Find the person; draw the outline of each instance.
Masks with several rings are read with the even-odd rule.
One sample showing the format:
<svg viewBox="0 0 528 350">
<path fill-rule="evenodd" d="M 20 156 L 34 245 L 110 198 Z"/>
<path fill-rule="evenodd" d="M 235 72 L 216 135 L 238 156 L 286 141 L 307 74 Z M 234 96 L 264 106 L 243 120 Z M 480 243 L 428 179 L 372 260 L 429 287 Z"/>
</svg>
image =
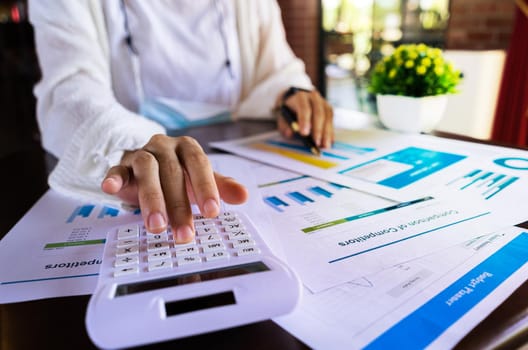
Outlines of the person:
<svg viewBox="0 0 528 350">
<path fill-rule="evenodd" d="M 293 53 L 286 40 L 279 6 L 276 1 L 246 0 L 178 1 L 104 0 L 37 0 L 29 2 L 29 19 L 34 29 L 36 46 L 42 77 L 34 89 L 37 100 L 37 116 L 44 148 L 59 159 L 48 180 L 50 187 L 60 192 L 77 197 L 106 200 L 117 200 L 139 206 L 147 229 L 158 234 L 171 225 L 176 243 L 186 243 L 194 238 L 190 201 L 195 201 L 203 215 L 214 218 L 219 212 L 220 198 L 228 203 L 243 203 L 248 197 L 247 189 L 235 180 L 214 172 L 207 156 L 197 141 L 187 136 L 169 137 L 162 125 L 139 114 L 142 103 L 150 98 L 167 97 L 185 101 L 223 104 L 231 110 L 232 118 L 269 118 L 274 107 L 283 102 L 297 114 L 301 135 L 311 135 L 318 146 L 329 147 L 333 140 L 332 108 L 315 89 L 305 72 L 303 63 Z M 293 132 L 282 118 L 277 118 L 277 127 L 284 136 L 291 137 Z M 292 86 L 302 88 L 283 101 L 284 93 Z"/>
</svg>

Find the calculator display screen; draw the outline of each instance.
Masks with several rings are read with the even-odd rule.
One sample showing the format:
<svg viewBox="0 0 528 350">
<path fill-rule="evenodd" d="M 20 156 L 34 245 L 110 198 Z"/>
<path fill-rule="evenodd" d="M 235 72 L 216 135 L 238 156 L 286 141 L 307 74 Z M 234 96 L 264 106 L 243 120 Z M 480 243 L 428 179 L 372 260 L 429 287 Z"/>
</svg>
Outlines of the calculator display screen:
<svg viewBox="0 0 528 350">
<path fill-rule="evenodd" d="M 161 278 L 159 279 L 120 285 L 116 287 L 115 297 L 124 296 L 132 294 L 150 291 L 169 287 L 212 280 L 229 277 L 265 271 L 271 270 L 262 262 L 255 262 L 253 263 L 238 265 L 215 269 L 208 270 L 192 273 L 175 276 Z"/>
</svg>

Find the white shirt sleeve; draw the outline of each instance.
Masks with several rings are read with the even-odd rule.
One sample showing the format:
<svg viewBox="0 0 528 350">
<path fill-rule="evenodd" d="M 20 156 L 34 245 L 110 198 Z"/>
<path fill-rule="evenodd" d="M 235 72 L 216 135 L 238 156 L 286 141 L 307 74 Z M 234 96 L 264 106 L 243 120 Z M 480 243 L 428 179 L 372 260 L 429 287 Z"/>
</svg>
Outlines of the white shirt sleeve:
<svg viewBox="0 0 528 350">
<path fill-rule="evenodd" d="M 44 148 L 59 158 L 59 162 L 50 175 L 49 185 L 60 192 L 74 196 L 94 199 L 115 200 L 115 198 L 104 194 L 100 189 L 100 183 L 109 167 L 118 163 L 124 151 L 142 147 L 154 134 L 166 132 L 162 126 L 127 110 L 117 102 L 112 91 L 107 38 L 100 1 L 96 0 L 54 0 L 50 1 L 32 0 L 29 4 L 29 17 L 34 28 L 36 45 L 42 76 L 35 89 L 37 100 L 37 115 Z"/>
<path fill-rule="evenodd" d="M 269 118 L 277 96 L 291 86 L 312 89 L 313 85 L 305 71 L 304 63 L 296 57 L 287 42 L 279 6 L 275 0 L 237 0 L 237 18 L 241 58 L 241 65 L 243 81 L 242 86 L 241 101 L 236 112 L 237 116 L 241 118 Z"/>
</svg>

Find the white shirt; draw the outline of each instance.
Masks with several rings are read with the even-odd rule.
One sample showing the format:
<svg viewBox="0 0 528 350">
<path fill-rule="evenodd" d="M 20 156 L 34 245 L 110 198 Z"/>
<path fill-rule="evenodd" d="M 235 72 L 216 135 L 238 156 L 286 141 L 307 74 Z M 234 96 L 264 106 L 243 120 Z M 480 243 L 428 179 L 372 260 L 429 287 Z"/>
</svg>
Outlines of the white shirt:
<svg viewBox="0 0 528 350">
<path fill-rule="evenodd" d="M 132 86 L 129 72 L 124 69 L 128 61 L 111 57 L 116 52 L 109 40 L 117 40 L 119 34 L 109 34 L 113 29 L 105 22 L 109 12 L 105 12 L 105 4 L 109 1 L 119 5 L 119 0 L 29 0 L 29 18 L 34 27 L 35 39 L 42 76 L 34 91 L 37 98 L 37 116 L 44 148 L 59 158 L 59 162 L 51 174 L 49 180 L 50 187 L 62 193 L 76 197 L 116 201 L 115 197 L 105 195 L 100 189 L 100 184 L 109 167 L 118 163 L 124 150 L 140 149 L 154 134 L 165 133 L 162 126 L 136 113 L 124 101 L 127 86 Z M 304 70 L 304 65 L 293 53 L 286 40 L 279 7 L 275 0 L 228 0 L 233 4 L 239 48 L 239 54 L 232 57 L 240 60 L 240 95 L 233 112 L 234 118 L 270 118 L 272 108 L 279 93 L 291 86 L 311 88 L 311 82 Z M 167 75 L 157 76 L 160 82 L 144 79 L 145 89 L 150 94 L 173 78 Z M 136 5 L 142 4 L 147 9 L 170 6 L 169 0 L 137 0 Z M 194 87 L 196 76 L 206 73 L 194 72 L 192 77 L 184 81 L 178 88 Z M 141 35 L 157 29 L 130 26 Z M 206 43 L 220 42 L 211 35 Z M 198 2 L 210 4 L 209 0 L 194 0 Z M 212 75 L 206 75 L 204 79 L 214 80 Z M 146 51 L 138 54 L 146 58 Z M 236 96 L 236 88 L 232 88 L 232 94 Z M 225 98 L 219 94 L 214 97 Z M 226 22 L 227 27 L 234 25 Z M 223 57 L 216 62 L 223 62 Z"/>
<path fill-rule="evenodd" d="M 235 106 L 240 97 L 240 56 L 235 13 L 232 0 L 198 0 L 160 1 L 129 0 L 121 1 L 103 1 L 103 7 L 109 40 L 113 88 L 118 101 L 130 110 L 137 111 L 141 97 L 141 90 L 146 100 L 164 97 L 178 100 L 211 103 L 225 106 L 229 109 Z M 131 37 L 131 43 L 136 52 L 135 54 L 126 42 L 127 34 Z M 139 68 L 135 71 L 133 65 L 133 59 L 137 59 Z M 139 82 L 141 87 L 135 86 L 135 77 Z"/>
</svg>

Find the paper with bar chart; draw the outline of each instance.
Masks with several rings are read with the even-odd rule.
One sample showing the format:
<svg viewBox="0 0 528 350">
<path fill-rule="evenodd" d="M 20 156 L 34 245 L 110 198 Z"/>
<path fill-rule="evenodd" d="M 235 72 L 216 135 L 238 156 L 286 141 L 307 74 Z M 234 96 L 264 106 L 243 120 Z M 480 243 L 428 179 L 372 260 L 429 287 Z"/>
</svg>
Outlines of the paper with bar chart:
<svg viewBox="0 0 528 350">
<path fill-rule="evenodd" d="M 4 303 L 59 296 L 86 294 L 90 293 L 96 283 L 106 236 L 106 227 L 120 224 L 138 214 L 102 204 L 83 203 L 73 199 L 61 196 L 55 192 L 49 190 L 33 207 L 26 215 L 28 220 L 23 219 L 2 239 L 0 247 L 0 302 Z"/>
<path fill-rule="evenodd" d="M 462 192 L 478 194 L 482 200 L 493 201 L 497 199 L 501 201 L 508 200 L 508 195 L 520 192 L 528 194 L 527 176 L 528 172 L 528 158 L 525 151 L 440 138 L 428 135 L 402 134 L 378 129 L 348 130 L 336 130 L 335 142 L 331 149 L 324 149 L 321 156 L 312 155 L 299 141 L 283 139 L 276 131 L 238 140 L 211 143 L 212 146 L 245 157 L 279 167 L 388 198 L 400 201 L 410 200 L 424 194 L 436 196 L 445 192 Z"/>
<path fill-rule="evenodd" d="M 351 280 L 433 252 L 498 228 L 495 215 L 475 198 L 461 196 L 454 200 L 440 200 L 427 196 L 404 202 L 393 201 L 307 176 L 285 171 L 277 172 L 275 168 L 254 161 L 253 173 L 257 174 L 257 180 L 263 201 L 271 208 L 270 214 L 281 239 L 286 260 L 300 275 L 306 287 L 315 293 Z"/>
<path fill-rule="evenodd" d="M 14 302 L 44 298 L 86 294 L 90 294 L 95 287 L 100 266 L 107 230 L 130 220 L 136 221 L 140 214 L 139 210 L 129 211 L 102 203 L 84 203 L 74 199 L 62 196 L 51 190 L 44 195 L 22 219 L 0 242 L 0 303 Z M 215 155 L 211 157 L 214 169 L 234 178 L 238 174 L 249 174 L 240 179 L 254 193 L 257 189 L 247 169 L 245 160 L 229 155 Z M 258 198 L 252 198 L 245 204 L 236 210 L 245 210 L 262 230 L 268 234 L 269 246 L 273 249 L 274 237 L 269 237 L 274 231 L 267 228 L 266 216 L 258 215 L 266 208 Z M 230 208 L 229 204 L 222 203 L 224 211 Z"/>
</svg>

